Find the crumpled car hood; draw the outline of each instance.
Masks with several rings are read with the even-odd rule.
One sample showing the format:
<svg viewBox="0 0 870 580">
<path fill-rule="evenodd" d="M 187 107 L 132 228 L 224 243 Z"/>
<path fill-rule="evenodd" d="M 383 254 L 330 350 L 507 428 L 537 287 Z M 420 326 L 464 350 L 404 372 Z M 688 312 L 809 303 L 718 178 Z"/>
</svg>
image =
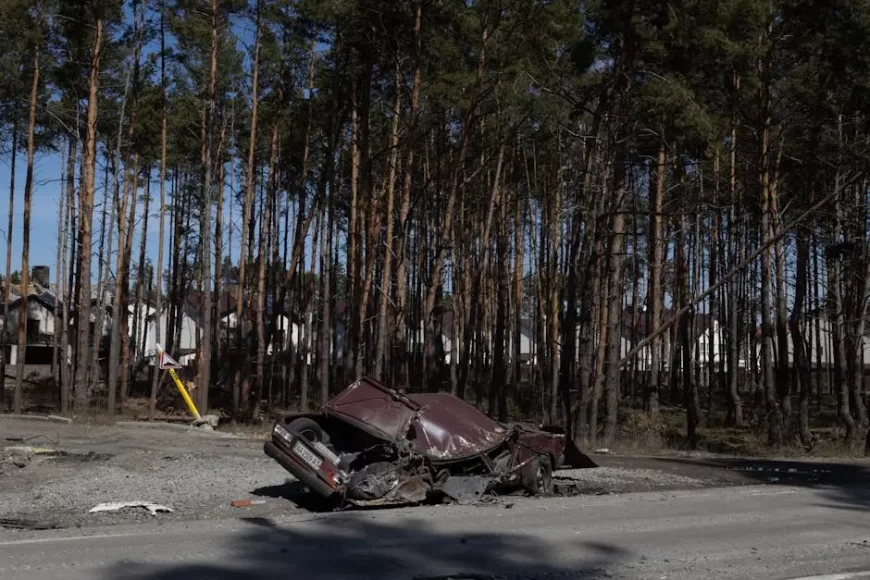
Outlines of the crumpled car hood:
<svg viewBox="0 0 870 580">
<path fill-rule="evenodd" d="M 512 429 L 493 420 L 471 405 L 462 400 L 445 393 L 409 395 L 409 398 L 420 406 L 413 423 L 415 429 L 411 432 L 415 437 L 412 443 L 417 452 L 436 460 L 458 460 L 483 453 L 499 445 L 510 436 Z"/>
<path fill-rule="evenodd" d="M 404 395 L 370 378 L 364 378 L 357 381 L 326 403 L 323 409 L 325 413 L 342 419 L 383 440 L 394 441 L 406 440 L 416 452 L 435 461 L 449 461 L 463 459 L 484 453 L 503 443 L 513 433 L 513 428 L 495 421 L 465 401 L 446 393 L 436 393 Z"/>
</svg>

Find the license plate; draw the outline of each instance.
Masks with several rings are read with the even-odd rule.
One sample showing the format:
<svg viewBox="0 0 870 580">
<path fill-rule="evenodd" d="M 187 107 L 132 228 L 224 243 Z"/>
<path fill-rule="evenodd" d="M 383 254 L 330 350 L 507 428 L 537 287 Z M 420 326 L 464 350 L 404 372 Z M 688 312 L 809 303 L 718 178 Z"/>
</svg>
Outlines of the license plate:
<svg viewBox="0 0 870 580">
<path fill-rule="evenodd" d="M 319 470 L 322 464 L 323 460 L 317 456 L 304 445 L 298 441 L 294 444 L 293 449 L 294 453 L 303 459 L 309 466 L 315 470 Z"/>
</svg>

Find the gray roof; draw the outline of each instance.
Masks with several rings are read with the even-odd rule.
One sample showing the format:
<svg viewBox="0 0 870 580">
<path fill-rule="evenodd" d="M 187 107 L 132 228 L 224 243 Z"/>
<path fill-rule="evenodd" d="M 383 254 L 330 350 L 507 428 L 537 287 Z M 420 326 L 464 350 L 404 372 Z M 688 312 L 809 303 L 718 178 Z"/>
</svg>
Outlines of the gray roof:
<svg viewBox="0 0 870 580">
<path fill-rule="evenodd" d="M 37 293 L 32 293 L 28 295 L 28 300 L 35 300 L 39 302 L 49 310 L 55 312 L 60 303 L 60 302 L 54 294 L 53 292 L 46 290 L 42 290 Z M 9 305 L 10 309 L 14 306 L 19 305 L 21 300 L 20 295 L 13 300 L 10 301 Z"/>
</svg>

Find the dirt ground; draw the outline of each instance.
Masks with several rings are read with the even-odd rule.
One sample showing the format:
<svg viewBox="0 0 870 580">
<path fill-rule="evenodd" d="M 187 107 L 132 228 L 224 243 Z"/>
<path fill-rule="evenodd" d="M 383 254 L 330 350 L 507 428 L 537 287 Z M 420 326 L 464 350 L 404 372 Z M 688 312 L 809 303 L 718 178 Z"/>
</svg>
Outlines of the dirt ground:
<svg viewBox="0 0 870 580">
<path fill-rule="evenodd" d="M 127 424 L 105 425 L 65 424 L 0 417 L 0 529 L 85 527 L 117 523 L 275 516 L 322 508 L 320 503 L 262 451 L 262 436 L 222 432 L 206 433 L 183 426 Z M 557 483 L 569 483 L 572 493 L 597 495 L 753 484 L 788 485 L 867 484 L 870 480 L 869 463 L 858 461 L 829 463 L 742 459 L 707 455 L 647 457 L 590 454 L 598 468 L 560 471 L 555 474 Z M 143 509 L 126 509 L 116 512 L 88 514 L 88 510 L 103 502 L 153 501 L 174 511 L 153 516 Z M 236 509 L 229 504 L 235 499 L 264 499 L 265 503 Z M 533 501 L 531 497 L 498 498 L 493 505 Z"/>
</svg>

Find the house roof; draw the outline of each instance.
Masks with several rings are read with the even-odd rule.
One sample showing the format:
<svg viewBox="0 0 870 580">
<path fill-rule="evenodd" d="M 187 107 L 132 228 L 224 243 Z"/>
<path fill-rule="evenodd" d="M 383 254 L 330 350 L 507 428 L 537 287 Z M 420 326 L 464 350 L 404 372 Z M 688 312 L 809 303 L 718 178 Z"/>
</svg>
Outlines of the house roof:
<svg viewBox="0 0 870 580">
<path fill-rule="evenodd" d="M 51 291 L 39 289 L 41 291 L 29 293 L 27 297 L 28 301 L 35 301 L 43 305 L 47 309 L 52 312 L 56 312 L 56 309 L 61 303 Z M 22 297 L 18 296 L 14 300 L 10 301 L 9 306 L 10 310 L 19 305 Z"/>
<path fill-rule="evenodd" d="M 227 290 L 222 290 L 217 298 L 217 303 L 218 313 L 221 317 L 229 313 L 236 311 L 237 296 L 236 292 Z M 195 291 L 189 291 L 186 298 L 186 302 L 195 312 L 204 299 L 205 292 Z"/>
</svg>

